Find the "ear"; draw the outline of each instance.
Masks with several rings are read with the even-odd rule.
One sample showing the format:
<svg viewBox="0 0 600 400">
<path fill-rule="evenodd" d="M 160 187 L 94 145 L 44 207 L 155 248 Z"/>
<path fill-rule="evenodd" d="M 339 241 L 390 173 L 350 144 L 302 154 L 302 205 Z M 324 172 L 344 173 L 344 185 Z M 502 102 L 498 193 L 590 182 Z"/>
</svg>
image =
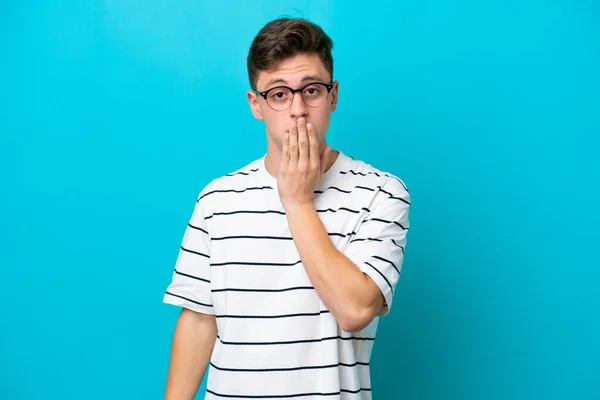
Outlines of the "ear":
<svg viewBox="0 0 600 400">
<path fill-rule="evenodd" d="M 260 120 L 264 119 L 263 118 L 258 101 L 257 97 L 258 95 L 251 90 L 247 90 L 247 97 L 251 111 L 255 119 Z"/>
<path fill-rule="evenodd" d="M 339 81 L 334 81 L 333 83 L 333 87 L 330 93 L 331 93 L 331 98 L 330 109 L 332 113 L 336 110 L 338 98 L 338 93 Z"/>
</svg>

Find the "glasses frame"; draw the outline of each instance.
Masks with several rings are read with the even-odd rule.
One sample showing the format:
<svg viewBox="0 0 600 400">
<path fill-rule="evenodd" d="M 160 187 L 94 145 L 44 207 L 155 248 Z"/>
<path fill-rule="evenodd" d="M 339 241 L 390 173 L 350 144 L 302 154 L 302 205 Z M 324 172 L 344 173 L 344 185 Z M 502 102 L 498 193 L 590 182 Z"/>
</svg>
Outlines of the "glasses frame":
<svg viewBox="0 0 600 400">
<path fill-rule="evenodd" d="M 268 106 L 275 111 L 286 111 L 290 107 L 293 102 L 295 97 L 294 95 L 296 92 L 300 92 L 302 100 L 308 107 L 315 108 L 320 106 L 311 106 L 307 104 L 302 95 L 303 90 L 309 86 L 317 84 L 325 86 L 327 90 L 327 94 L 329 94 L 334 86 L 333 82 L 327 83 L 315 81 L 306 84 L 298 89 L 293 89 L 287 86 L 282 85 L 273 87 L 268 89 L 264 91 L 253 90 L 254 93 L 263 97 Z M 273 108 L 269 103 L 267 99 L 268 94 L 273 90 L 282 88 L 290 90 L 292 94 L 292 99 L 289 103 L 287 107 L 281 110 Z"/>
</svg>

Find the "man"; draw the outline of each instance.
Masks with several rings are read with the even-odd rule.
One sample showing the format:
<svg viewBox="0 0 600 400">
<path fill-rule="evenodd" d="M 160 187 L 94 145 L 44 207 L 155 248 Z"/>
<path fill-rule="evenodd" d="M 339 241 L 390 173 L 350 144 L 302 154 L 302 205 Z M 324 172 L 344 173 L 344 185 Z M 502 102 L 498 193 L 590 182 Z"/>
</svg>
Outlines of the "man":
<svg viewBox="0 0 600 400">
<path fill-rule="evenodd" d="M 209 364 L 206 399 L 248 398 L 275 399 L 371 399 L 369 362 L 379 316 L 389 313 L 395 286 L 400 274 L 408 228 L 409 194 L 401 180 L 329 147 L 325 139 L 331 114 L 337 107 L 339 82 L 333 80 L 332 40 L 319 27 L 303 19 L 278 19 L 267 24 L 253 41 L 247 58 L 251 88 L 246 95 L 254 118 L 264 121 L 267 135 L 267 152 L 263 157 L 233 172 L 212 181 L 201 191 L 184 235 L 172 280 L 164 297 L 164 302 L 182 307 L 173 338 L 165 399 L 193 399 Z"/>
</svg>

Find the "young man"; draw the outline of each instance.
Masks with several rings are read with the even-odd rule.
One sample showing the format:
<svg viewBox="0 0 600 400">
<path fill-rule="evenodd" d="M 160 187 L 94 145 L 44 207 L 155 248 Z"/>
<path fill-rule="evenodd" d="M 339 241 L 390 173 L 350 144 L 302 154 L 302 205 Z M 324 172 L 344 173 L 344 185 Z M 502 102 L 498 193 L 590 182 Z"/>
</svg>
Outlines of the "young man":
<svg viewBox="0 0 600 400">
<path fill-rule="evenodd" d="M 206 369 L 210 364 L 205 399 L 290 399 L 371 399 L 369 363 L 379 317 L 389 312 L 396 283 L 399 278 L 408 228 L 409 194 L 401 180 L 329 147 L 325 139 L 331 113 L 337 108 L 338 82 L 333 80 L 332 40 L 319 27 L 303 19 L 278 19 L 267 24 L 253 41 L 247 58 L 251 88 L 246 95 L 254 117 L 265 122 L 268 149 L 264 156 L 231 173 L 213 180 L 200 193 L 184 236 L 172 279 L 163 301 L 183 308 L 175 328 L 165 398 L 169 400 L 193 399 Z"/>
</svg>

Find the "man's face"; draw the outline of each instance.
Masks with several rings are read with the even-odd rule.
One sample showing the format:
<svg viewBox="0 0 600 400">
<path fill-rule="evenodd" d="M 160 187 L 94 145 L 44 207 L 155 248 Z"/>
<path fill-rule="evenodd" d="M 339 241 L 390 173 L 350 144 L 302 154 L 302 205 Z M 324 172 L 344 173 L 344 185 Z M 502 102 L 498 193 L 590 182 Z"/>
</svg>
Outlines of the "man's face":
<svg viewBox="0 0 600 400">
<path fill-rule="evenodd" d="M 257 119 L 265 121 L 268 143 L 269 147 L 274 146 L 277 153 L 281 150 L 284 136 L 289 129 L 292 121 L 302 116 L 314 126 L 319 144 L 319 149 L 324 148 L 325 142 L 324 138 L 330 124 L 330 113 L 336 110 L 338 87 L 337 80 L 329 93 L 325 93 L 326 98 L 315 107 L 307 104 L 303 100 L 299 91 L 293 94 L 293 101 L 286 110 L 278 111 L 271 108 L 265 99 L 252 91 L 248 91 L 247 95 L 253 115 Z M 263 92 L 269 89 L 280 86 L 287 86 L 293 89 L 299 89 L 311 82 L 331 83 L 331 77 L 316 54 L 302 54 L 283 60 L 273 71 L 261 71 L 258 77 L 257 90 Z M 307 93 L 307 99 L 309 94 L 316 92 L 312 90 Z"/>
</svg>

